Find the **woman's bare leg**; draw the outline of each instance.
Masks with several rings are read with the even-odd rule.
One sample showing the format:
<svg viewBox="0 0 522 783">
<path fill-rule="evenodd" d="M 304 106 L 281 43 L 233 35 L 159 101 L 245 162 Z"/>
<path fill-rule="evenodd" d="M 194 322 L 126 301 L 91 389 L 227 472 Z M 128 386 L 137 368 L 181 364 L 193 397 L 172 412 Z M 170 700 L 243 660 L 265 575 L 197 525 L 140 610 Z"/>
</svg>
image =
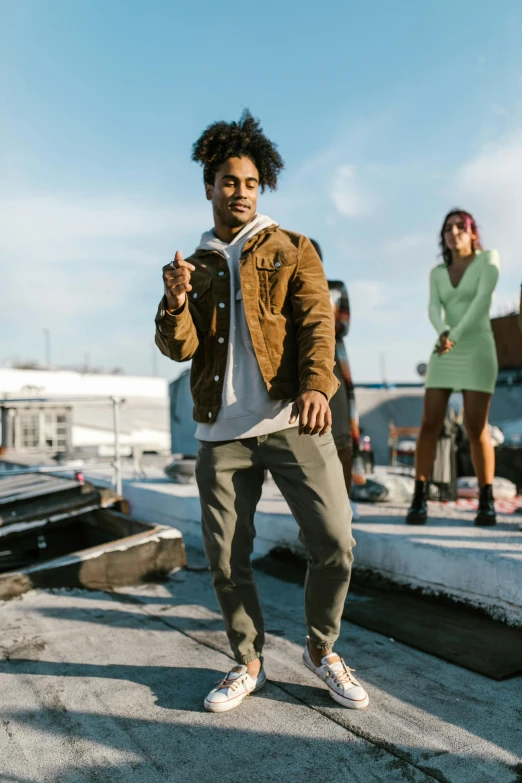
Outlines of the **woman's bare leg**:
<svg viewBox="0 0 522 783">
<path fill-rule="evenodd" d="M 425 392 L 422 422 L 415 453 L 415 471 L 416 479 L 422 481 L 429 481 L 431 474 L 436 452 L 437 441 L 441 432 L 444 422 L 449 398 L 452 393 L 450 389 L 438 389 L 430 388 Z"/>
<path fill-rule="evenodd" d="M 495 472 L 495 455 L 488 428 L 488 417 L 491 400 L 491 394 L 474 391 L 463 391 L 464 405 L 464 423 L 468 437 L 470 441 L 471 456 L 473 464 L 480 487 L 493 483 Z"/>
</svg>

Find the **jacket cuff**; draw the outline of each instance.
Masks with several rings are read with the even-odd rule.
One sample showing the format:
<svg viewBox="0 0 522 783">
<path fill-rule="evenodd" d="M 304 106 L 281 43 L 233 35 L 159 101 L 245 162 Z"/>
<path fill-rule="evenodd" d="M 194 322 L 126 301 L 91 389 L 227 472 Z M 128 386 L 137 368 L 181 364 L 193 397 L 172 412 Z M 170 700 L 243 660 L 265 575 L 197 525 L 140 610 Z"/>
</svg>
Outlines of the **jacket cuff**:
<svg viewBox="0 0 522 783">
<path fill-rule="evenodd" d="M 323 394 L 329 402 L 340 386 L 339 380 L 332 373 L 330 381 L 322 375 L 315 375 L 311 374 L 302 379 L 299 386 L 299 396 L 306 391 L 317 391 Z"/>
<path fill-rule="evenodd" d="M 179 310 L 174 313 L 168 311 L 166 299 L 164 296 L 159 305 L 155 321 L 159 331 L 166 336 L 171 336 L 176 332 L 183 328 L 185 322 L 190 318 L 187 298 Z"/>
</svg>

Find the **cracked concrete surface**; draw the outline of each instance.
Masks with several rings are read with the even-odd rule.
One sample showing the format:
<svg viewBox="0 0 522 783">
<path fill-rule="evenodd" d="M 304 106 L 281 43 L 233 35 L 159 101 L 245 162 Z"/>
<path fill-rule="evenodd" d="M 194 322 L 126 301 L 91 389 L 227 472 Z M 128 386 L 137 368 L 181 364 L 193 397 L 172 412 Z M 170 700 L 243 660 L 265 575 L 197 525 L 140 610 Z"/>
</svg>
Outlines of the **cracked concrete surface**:
<svg viewBox="0 0 522 783">
<path fill-rule="evenodd" d="M 257 577 L 265 613 L 268 640 L 265 652 L 269 683 L 263 691 L 247 699 L 237 710 L 220 715 L 207 714 L 201 706 L 204 695 L 231 663 L 226 639 L 201 552 L 188 546 L 189 564 L 194 570 L 180 571 L 164 584 L 131 588 L 113 595 L 78 591 L 31 592 L 16 600 L 0 604 L 3 634 L 0 643 L 0 783 L 171 782 L 224 783 L 301 782 L 308 776 L 318 783 L 372 782 L 517 783 L 522 782 L 522 678 L 498 683 L 411 649 L 378 634 L 344 623 L 338 648 L 369 690 L 371 702 L 367 712 L 347 711 L 332 701 L 324 687 L 300 662 L 304 635 L 302 587 L 259 573 Z"/>
</svg>

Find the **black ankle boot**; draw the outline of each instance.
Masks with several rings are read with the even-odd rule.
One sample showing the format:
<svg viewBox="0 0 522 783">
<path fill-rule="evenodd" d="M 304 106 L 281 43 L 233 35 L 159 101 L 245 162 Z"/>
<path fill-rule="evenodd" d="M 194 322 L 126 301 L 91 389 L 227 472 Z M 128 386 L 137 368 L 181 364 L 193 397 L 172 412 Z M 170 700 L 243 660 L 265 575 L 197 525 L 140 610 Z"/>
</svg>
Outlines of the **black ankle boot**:
<svg viewBox="0 0 522 783">
<path fill-rule="evenodd" d="M 407 524 L 425 524 L 427 521 L 427 508 L 428 482 L 417 480 L 415 482 L 415 488 L 412 503 L 407 513 L 406 520 Z"/>
<path fill-rule="evenodd" d="M 480 489 L 478 513 L 475 519 L 475 525 L 480 526 L 492 526 L 496 524 L 496 517 L 493 494 L 493 488 L 491 484 L 486 484 Z"/>
</svg>

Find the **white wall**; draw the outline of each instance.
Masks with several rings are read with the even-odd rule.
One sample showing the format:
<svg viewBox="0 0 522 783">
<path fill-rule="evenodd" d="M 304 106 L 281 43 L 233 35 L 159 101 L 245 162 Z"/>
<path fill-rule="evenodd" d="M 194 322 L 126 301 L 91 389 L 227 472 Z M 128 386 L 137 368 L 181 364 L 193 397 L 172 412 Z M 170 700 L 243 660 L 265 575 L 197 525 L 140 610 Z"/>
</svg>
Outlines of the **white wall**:
<svg viewBox="0 0 522 783">
<path fill-rule="evenodd" d="M 151 429 L 138 429 L 131 432 L 120 432 L 120 446 L 125 447 L 140 446 L 143 450 L 170 453 L 170 433 Z M 95 446 L 100 448 L 99 454 L 113 453 L 114 439 L 114 433 L 108 430 L 72 424 L 72 446 L 78 448 Z M 130 449 L 126 449 L 125 453 L 130 453 Z"/>
<path fill-rule="evenodd" d="M 168 381 L 163 378 L 119 375 L 83 374 L 72 371 L 49 371 L 0 368 L 0 397 L 20 397 L 33 396 L 37 397 L 96 396 L 146 397 L 160 399 L 168 397 Z"/>
</svg>

